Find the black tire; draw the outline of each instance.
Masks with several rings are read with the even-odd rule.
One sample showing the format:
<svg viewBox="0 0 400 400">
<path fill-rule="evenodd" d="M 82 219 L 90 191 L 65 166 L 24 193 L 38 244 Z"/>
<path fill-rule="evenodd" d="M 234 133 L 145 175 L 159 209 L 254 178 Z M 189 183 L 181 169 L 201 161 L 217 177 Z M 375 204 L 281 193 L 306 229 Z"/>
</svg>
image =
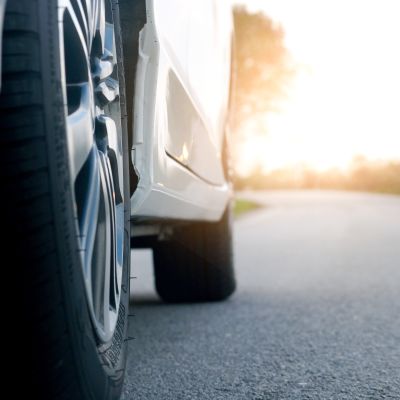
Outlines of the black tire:
<svg viewBox="0 0 400 400">
<path fill-rule="evenodd" d="M 234 291 L 236 287 L 233 262 L 232 239 L 232 211 L 229 205 L 220 221 L 215 223 L 202 222 L 194 223 L 174 230 L 173 236 L 170 240 L 160 241 L 153 246 L 153 254 L 156 290 L 160 297 L 167 302 L 195 302 L 220 301 L 229 297 Z"/>
<path fill-rule="evenodd" d="M 8 0 L 4 25 L 2 61 L 2 83 L 0 101 L 0 142 L 4 157 L 0 157 L 0 165 L 2 188 L 2 202 L 7 211 L 1 227 L 7 234 L 10 253 L 16 256 L 14 267 L 23 280 L 22 292 L 24 298 L 22 320 L 24 336 L 31 346 L 20 344 L 31 357 L 29 364 L 25 356 L 21 366 L 31 381 L 27 386 L 30 398 L 107 400 L 119 398 L 123 381 L 127 351 L 130 249 L 129 244 L 129 195 L 127 139 L 124 134 L 124 182 L 123 195 L 128 201 L 124 201 L 124 262 L 122 271 L 122 288 L 117 323 L 111 339 L 107 343 L 98 341 L 89 311 L 77 238 L 76 218 L 70 181 L 65 115 L 61 86 L 60 57 L 57 2 L 53 0 Z M 121 85 L 120 99 L 123 107 L 124 93 Z M 123 77 L 122 66 L 119 64 L 120 84 Z M 115 18 L 115 31 L 119 27 Z M 117 54 L 119 40 L 117 35 Z"/>
</svg>

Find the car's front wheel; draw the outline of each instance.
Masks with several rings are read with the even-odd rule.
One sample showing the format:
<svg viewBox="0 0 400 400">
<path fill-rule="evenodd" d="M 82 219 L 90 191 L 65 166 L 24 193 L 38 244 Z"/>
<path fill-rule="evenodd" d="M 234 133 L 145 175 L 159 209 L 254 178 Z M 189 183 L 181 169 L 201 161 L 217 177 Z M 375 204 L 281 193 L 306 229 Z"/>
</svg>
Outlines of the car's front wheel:
<svg viewBox="0 0 400 400">
<path fill-rule="evenodd" d="M 129 217 L 128 150 L 123 107 L 124 86 L 120 50 L 117 0 L 8 0 L 4 24 L 0 121 L 2 153 L 0 171 L 7 213 L 2 222 L 18 263 L 15 267 L 24 279 L 24 330 L 31 343 L 32 352 L 30 397 L 58 399 L 117 399 L 121 391 L 125 367 L 129 289 Z"/>
</svg>

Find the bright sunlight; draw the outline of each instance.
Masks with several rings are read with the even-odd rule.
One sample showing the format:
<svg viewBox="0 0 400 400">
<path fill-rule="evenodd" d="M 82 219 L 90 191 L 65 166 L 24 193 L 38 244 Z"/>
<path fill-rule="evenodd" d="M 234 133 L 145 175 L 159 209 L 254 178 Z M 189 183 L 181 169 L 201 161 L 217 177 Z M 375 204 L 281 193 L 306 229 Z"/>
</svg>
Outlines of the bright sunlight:
<svg viewBox="0 0 400 400">
<path fill-rule="evenodd" d="M 316 170 L 335 168 L 346 169 L 355 156 L 361 155 L 371 160 L 398 160 L 400 152 L 400 55 L 399 47 L 400 31 L 400 4 L 398 0 L 255 0 L 245 2 L 249 11 L 262 11 L 282 27 L 285 35 L 284 43 L 292 57 L 296 72 L 285 99 L 280 102 L 278 110 L 259 117 L 257 122 L 249 120 L 242 129 L 246 130 L 246 139 L 239 155 L 239 172 L 245 173 L 260 165 L 266 171 L 289 166 L 305 165 Z"/>
</svg>

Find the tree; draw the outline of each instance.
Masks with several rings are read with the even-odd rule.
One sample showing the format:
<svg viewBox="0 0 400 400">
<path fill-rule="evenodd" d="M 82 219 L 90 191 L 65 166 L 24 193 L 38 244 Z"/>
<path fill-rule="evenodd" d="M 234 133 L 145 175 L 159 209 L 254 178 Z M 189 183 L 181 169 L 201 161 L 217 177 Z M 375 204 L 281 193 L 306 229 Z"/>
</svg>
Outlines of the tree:
<svg viewBox="0 0 400 400">
<path fill-rule="evenodd" d="M 237 134 L 241 131 L 241 127 L 250 119 L 256 118 L 269 112 L 277 110 L 279 101 L 285 96 L 287 87 L 294 70 L 289 53 L 284 44 L 284 32 L 281 26 L 273 22 L 269 17 L 262 13 L 250 13 L 243 5 L 234 8 L 235 46 L 235 69 L 234 73 L 235 87 L 233 102 L 234 111 L 231 120 L 234 130 Z"/>
</svg>

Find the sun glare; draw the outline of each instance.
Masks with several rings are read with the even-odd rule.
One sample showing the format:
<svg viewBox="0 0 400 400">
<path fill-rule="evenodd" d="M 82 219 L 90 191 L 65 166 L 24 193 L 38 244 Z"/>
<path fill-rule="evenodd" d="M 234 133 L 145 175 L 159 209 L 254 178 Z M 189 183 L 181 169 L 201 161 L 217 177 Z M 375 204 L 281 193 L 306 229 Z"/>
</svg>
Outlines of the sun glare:
<svg viewBox="0 0 400 400">
<path fill-rule="evenodd" d="M 286 37 L 286 44 L 299 68 L 288 99 L 282 104 L 280 113 L 268 113 L 262 120 L 266 132 L 253 132 L 249 129 L 248 139 L 240 152 L 240 171 L 245 172 L 259 166 L 267 170 L 299 164 L 304 164 L 319 170 L 331 168 L 346 168 L 355 156 L 362 155 L 370 159 L 400 159 L 400 26 L 398 19 L 400 12 L 400 2 L 396 0 L 329 0 L 324 1 L 316 0 L 263 0 L 246 2 L 252 10 L 260 9 L 283 26 Z"/>
</svg>

